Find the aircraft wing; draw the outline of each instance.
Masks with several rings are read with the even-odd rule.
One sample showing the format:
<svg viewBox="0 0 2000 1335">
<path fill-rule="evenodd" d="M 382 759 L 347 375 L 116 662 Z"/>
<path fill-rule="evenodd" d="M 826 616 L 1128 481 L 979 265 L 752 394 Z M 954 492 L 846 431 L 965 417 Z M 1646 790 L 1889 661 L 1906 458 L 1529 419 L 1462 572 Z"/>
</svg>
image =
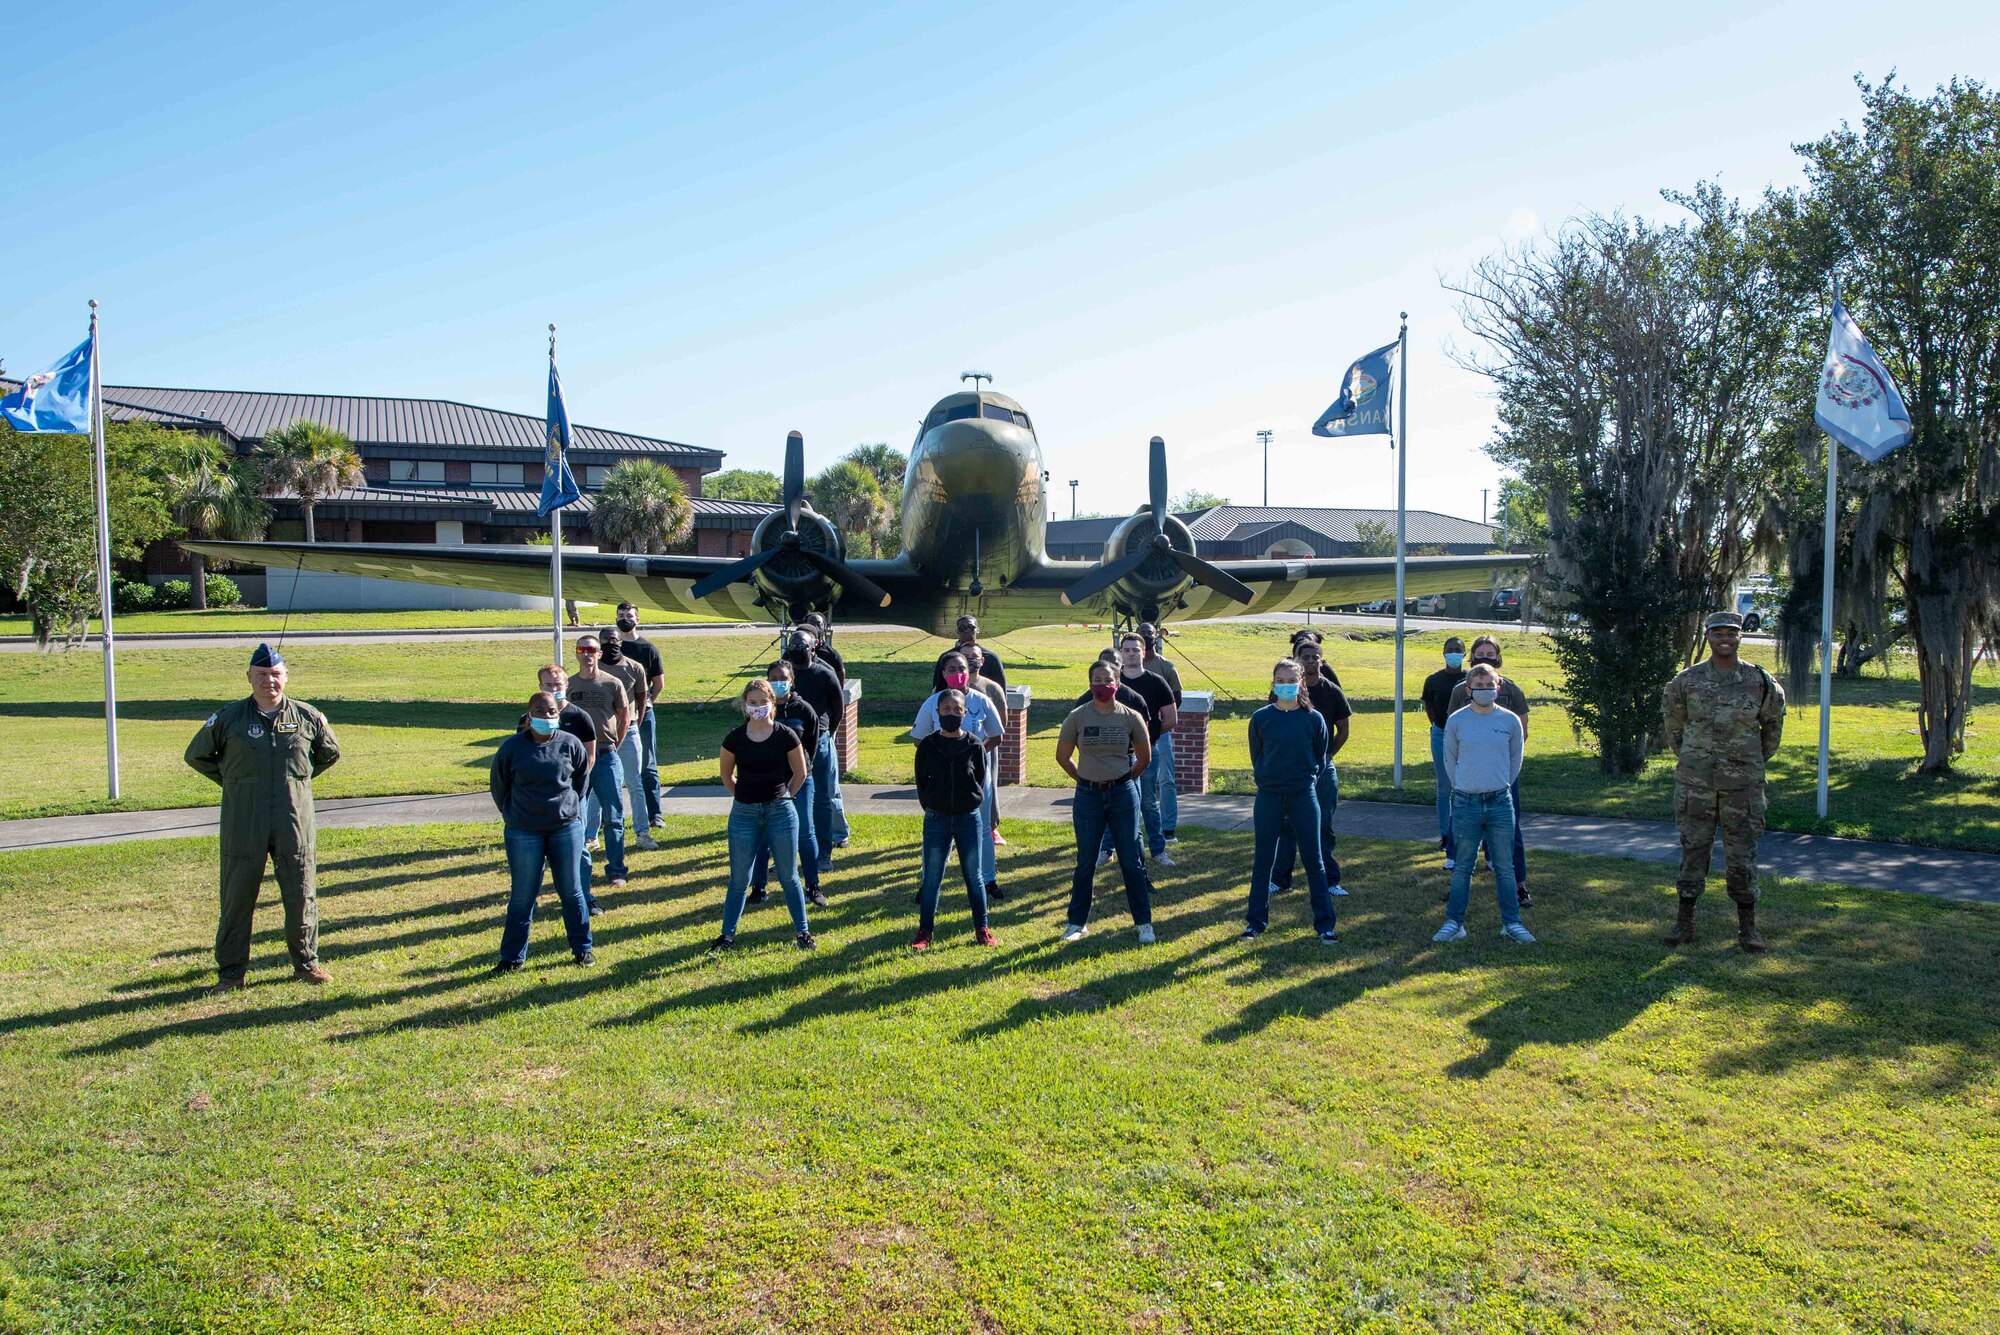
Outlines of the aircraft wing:
<svg viewBox="0 0 2000 1335">
<path fill-rule="evenodd" d="M 283 581 L 285 571 L 293 568 L 547 598 L 550 591 L 550 546 L 193 541 L 179 545 L 210 558 L 268 567 L 272 581 Z M 609 605 L 628 600 L 643 608 L 709 617 L 719 621 L 774 622 L 779 614 L 758 605 L 756 588 L 739 582 L 700 599 L 691 595 L 690 585 L 732 563 L 735 558 L 564 551 L 563 588 L 565 598 Z M 860 560 L 847 563 L 891 594 L 891 604 L 883 609 L 856 599 L 845 599 L 833 612 L 839 621 L 929 625 L 931 618 L 921 612 L 925 593 L 935 602 L 936 585 L 921 580 L 901 561 Z M 283 584 L 274 582 L 269 592 L 276 594 Z M 899 607 L 909 597 L 916 606 Z"/>
</svg>

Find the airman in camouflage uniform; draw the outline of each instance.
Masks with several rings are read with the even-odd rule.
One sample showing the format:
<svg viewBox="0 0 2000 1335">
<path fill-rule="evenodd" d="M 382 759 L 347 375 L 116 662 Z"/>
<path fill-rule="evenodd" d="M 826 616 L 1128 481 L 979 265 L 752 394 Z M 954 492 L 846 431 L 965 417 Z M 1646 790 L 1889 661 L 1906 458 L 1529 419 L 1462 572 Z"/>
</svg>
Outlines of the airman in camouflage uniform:
<svg viewBox="0 0 2000 1335">
<path fill-rule="evenodd" d="M 1705 621 L 1710 657 L 1677 675 L 1664 690 L 1664 707 L 1667 741 L 1677 754 L 1675 814 L 1681 847 L 1677 921 L 1665 944 L 1678 946 L 1695 939 L 1694 908 L 1705 887 L 1713 842 L 1719 829 L 1724 844 L 1726 893 L 1737 906 L 1739 946 L 1752 952 L 1767 949 L 1755 924 L 1757 842 L 1765 828 L 1765 765 L 1780 745 L 1786 704 L 1782 688 L 1761 666 L 1743 663 L 1738 656 L 1742 618 L 1734 612 L 1717 612 Z"/>
<path fill-rule="evenodd" d="M 253 914 L 268 859 L 275 873 L 284 909 L 287 944 L 297 979 L 318 985 L 330 977 L 318 961 L 315 880 L 316 827 L 311 782 L 340 758 L 339 745 L 327 720 L 316 708 L 286 696 L 287 670 L 282 655 L 260 643 L 248 669 L 252 695 L 226 705 L 208 717 L 186 749 L 185 763 L 221 786 L 220 841 L 220 909 L 215 951 L 219 977 L 214 993 L 241 989 L 249 961 Z"/>
</svg>

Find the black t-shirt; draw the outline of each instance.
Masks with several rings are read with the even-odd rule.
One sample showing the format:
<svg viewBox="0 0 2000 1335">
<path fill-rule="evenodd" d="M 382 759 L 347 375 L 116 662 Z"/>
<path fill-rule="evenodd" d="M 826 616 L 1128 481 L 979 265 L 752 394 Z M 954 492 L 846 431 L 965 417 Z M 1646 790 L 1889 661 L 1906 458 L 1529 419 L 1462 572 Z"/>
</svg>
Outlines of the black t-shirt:
<svg viewBox="0 0 2000 1335">
<path fill-rule="evenodd" d="M 844 712 L 844 700 L 841 681 L 829 666 L 802 651 L 790 650 L 783 656 L 794 668 L 794 692 L 821 715 L 825 728 L 835 729 Z"/>
<path fill-rule="evenodd" d="M 652 703 L 650 686 L 653 679 L 663 677 L 663 660 L 658 648 L 646 639 L 634 636 L 624 636 L 622 640 L 623 655 L 639 665 L 646 673 L 648 680 L 649 711 Z"/>
<path fill-rule="evenodd" d="M 800 737 L 791 728 L 775 724 L 771 735 L 761 742 L 750 739 L 747 723 L 732 730 L 724 739 L 722 747 L 733 755 L 736 761 L 736 801 L 761 805 L 786 794 L 792 775 L 789 754 L 801 747 Z"/>
<path fill-rule="evenodd" d="M 1143 670 L 1135 677 L 1127 675 L 1121 670 L 1118 680 L 1120 685 L 1140 697 L 1144 702 L 1143 712 L 1148 722 L 1149 740 L 1156 742 L 1162 733 L 1161 712 L 1175 704 L 1172 688 L 1159 674 Z"/>
<path fill-rule="evenodd" d="M 998 655 L 988 647 L 981 645 L 983 661 L 979 674 L 1005 687 L 1006 681 L 1004 667 Z M 964 652 L 957 644 L 938 657 L 934 673 L 932 690 L 933 694 L 946 688 L 943 676 L 945 657 L 954 652 Z"/>
<path fill-rule="evenodd" d="M 777 722 L 793 730 L 799 737 L 809 759 L 815 753 L 822 724 L 819 714 L 797 694 L 789 693 L 778 703 Z"/>
<path fill-rule="evenodd" d="M 827 665 L 835 674 L 838 680 L 844 685 L 846 678 L 843 656 L 830 644 L 822 642 L 815 645 L 813 652 L 815 658 Z"/>
<path fill-rule="evenodd" d="M 597 737 L 595 724 L 588 712 L 566 702 L 560 706 L 556 730 L 575 736 L 585 745 L 586 753 Z M 529 715 L 524 712 L 517 723 L 517 730 L 527 728 Z"/>
<path fill-rule="evenodd" d="M 1423 706 L 1432 725 L 1443 728 L 1449 716 L 1449 703 L 1455 687 L 1467 677 L 1467 670 L 1463 668 L 1444 667 L 1433 673 L 1425 680 L 1421 696 Z"/>
</svg>

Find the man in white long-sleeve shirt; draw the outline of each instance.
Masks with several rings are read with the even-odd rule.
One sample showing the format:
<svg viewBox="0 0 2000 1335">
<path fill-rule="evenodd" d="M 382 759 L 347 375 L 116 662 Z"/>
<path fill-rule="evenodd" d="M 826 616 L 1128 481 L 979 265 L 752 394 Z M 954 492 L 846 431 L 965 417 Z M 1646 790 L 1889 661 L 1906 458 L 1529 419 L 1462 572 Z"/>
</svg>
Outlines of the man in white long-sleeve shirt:
<svg viewBox="0 0 2000 1335">
<path fill-rule="evenodd" d="M 1524 733 L 1520 720 L 1510 711 L 1496 707 L 1500 684 L 1498 674 L 1490 665 L 1480 663 L 1467 675 L 1470 703 L 1450 715 L 1444 727 L 1443 750 L 1444 767 L 1452 792 L 1452 822 L 1455 862 L 1444 923 L 1432 940 L 1444 944 L 1465 939 L 1472 869 L 1482 837 L 1496 850 L 1510 847 L 1516 818 L 1511 790 L 1522 766 Z M 1505 856 L 1491 860 L 1504 938 L 1527 945 L 1535 940 L 1521 922 L 1517 885 L 1511 863 Z"/>
</svg>

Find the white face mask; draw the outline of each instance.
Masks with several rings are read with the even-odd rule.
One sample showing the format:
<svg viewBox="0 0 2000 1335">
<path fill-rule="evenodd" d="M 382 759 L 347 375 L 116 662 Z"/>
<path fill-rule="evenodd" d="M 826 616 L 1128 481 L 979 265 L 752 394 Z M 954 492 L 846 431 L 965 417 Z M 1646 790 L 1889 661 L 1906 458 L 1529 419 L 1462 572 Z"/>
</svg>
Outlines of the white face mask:
<svg viewBox="0 0 2000 1335">
<path fill-rule="evenodd" d="M 761 720 L 767 719 L 771 713 L 771 706 L 766 704 L 748 706 L 748 714 L 752 719 Z"/>
</svg>

